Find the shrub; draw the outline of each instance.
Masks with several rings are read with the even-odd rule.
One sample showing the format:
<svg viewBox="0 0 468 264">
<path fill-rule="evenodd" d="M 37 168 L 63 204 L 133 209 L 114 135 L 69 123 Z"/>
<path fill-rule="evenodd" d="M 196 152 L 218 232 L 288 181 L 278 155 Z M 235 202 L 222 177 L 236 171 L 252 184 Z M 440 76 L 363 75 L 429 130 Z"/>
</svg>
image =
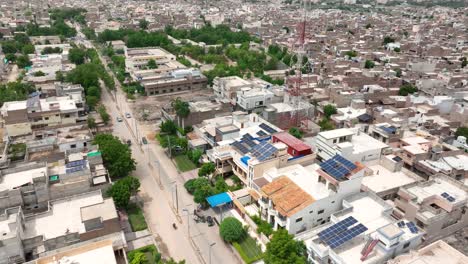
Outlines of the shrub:
<svg viewBox="0 0 468 264">
<path fill-rule="evenodd" d="M 245 236 L 246 232 L 242 225 L 240 221 L 233 217 L 227 217 L 221 222 L 220 227 L 220 236 L 226 241 L 231 243 L 234 242 L 238 242 L 242 240 Z"/>
</svg>

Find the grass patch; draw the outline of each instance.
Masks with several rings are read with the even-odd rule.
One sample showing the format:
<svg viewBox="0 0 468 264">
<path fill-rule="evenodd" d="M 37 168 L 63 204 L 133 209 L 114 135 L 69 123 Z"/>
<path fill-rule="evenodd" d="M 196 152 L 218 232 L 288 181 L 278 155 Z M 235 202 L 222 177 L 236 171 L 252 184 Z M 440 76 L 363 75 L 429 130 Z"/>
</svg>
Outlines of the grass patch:
<svg viewBox="0 0 468 264">
<path fill-rule="evenodd" d="M 147 262 L 144 263 L 153 264 L 160 263 L 161 258 L 161 254 L 157 251 L 157 248 L 153 245 L 149 245 L 147 246 L 130 251 L 127 254 L 129 263 L 132 263 L 133 259 L 136 258 L 139 253 L 143 253 L 146 257 Z"/>
<path fill-rule="evenodd" d="M 176 165 L 179 171 L 184 172 L 196 169 L 198 167 L 186 156 L 188 155 L 179 155 L 173 158 L 175 159 Z"/>
<path fill-rule="evenodd" d="M 248 235 L 239 243 L 235 242 L 234 241 L 233 245 L 236 249 L 244 261 L 248 264 L 252 263 L 259 260 L 263 258 L 263 254 L 260 248 L 256 243 L 256 242 L 253 238 Z"/>
<path fill-rule="evenodd" d="M 145 218 L 141 209 L 135 204 L 130 204 L 128 210 L 127 208 L 128 218 L 133 232 L 139 231 L 147 229 L 147 224 L 145 220 Z"/>
</svg>

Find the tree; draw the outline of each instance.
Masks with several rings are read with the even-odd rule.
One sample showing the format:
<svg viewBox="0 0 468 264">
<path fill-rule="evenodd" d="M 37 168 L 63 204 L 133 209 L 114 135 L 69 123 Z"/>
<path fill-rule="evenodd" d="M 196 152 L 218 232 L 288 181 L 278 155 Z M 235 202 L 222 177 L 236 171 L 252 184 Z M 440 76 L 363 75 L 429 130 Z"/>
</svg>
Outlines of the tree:
<svg viewBox="0 0 468 264">
<path fill-rule="evenodd" d="M 201 157 L 203 153 L 203 151 L 197 148 L 196 148 L 192 150 L 187 152 L 187 155 L 190 160 L 195 164 L 198 164 Z"/>
<path fill-rule="evenodd" d="M 396 77 L 400 78 L 402 76 L 402 72 L 401 68 L 397 68 L 395 69 Z"/>
<path fill-rule="evenodd" d="M 87 122 L 88 127 L 91 129 L 95 129 L 97 126 L 94 118 L 92 117 L 88 117 Z"/>
<path fill-rule="evenodd" d="M 325 131 L 334 129 L 334 125 L 333 124 L 329 119 L 325 117 L 325 119 L 324 117 L 321 121 L 320 120 L 318 124 L 321 128 L 321 131 Z"/>
<path fill-rule="evenodd" d="M 29 54 L 33 54 L 35 51 L 35 49 L 33 45 L 31 44 L 25 44 L 27 45 L 23 46 L 22 51 L 23 54 L 25 55 Z"/>
<path fill-rule="evenodd" d="M 352 50 L 350 51 L 348 51 L 344 54 L 351 58 L 356 57 L 357 57 L 357 52 Z"/>
<path fill-rule="evenodd" d="M 204 163 L 200 168 L 198 172 L 198 174 L 200 177 L 205 176 L 212 174 L 215 170 L 215 164 L 211 162 L 207 163 Z"/>
<path fill-rule="evenodd" d="M 397 47 L 396 48 L 395 46 L 394 51 L 398 53 L 401 52 L 401 48 Z"/>
<path fill-rule="evenodd" d="M 143 19 L 142 19 L 140 20 L 139 21 L 139 27 L 144 30 L 146 30 L 148 28 L 149 22 L 147 20 Z"/>
<path fill-rule="evenodd" d="M 108 195 L 112 197 L 115 203 L 118 208 L 127 208 L 130 200 L 130 197 L 138 192 L 140 185 L 140 181 L 134 177 L 128 176 L 117 181 L 110 187 L 108 191 Z"/>
<path fill-rule="evenodd" d="M 295 137 L 299 139 L 301 139 L 303 135 L 303 134 L 300 130 L 299 128 L 295 127 L 291 127 L 289 130 L 289 134 L 290 134 Z"/>
<path fill-rule="evenodd" d="M 418 91 L 417 87 L 411 84 L 405 84 L 401 86 L 399 90 L 399 95 L 403 96 L 407 96 L 408 94 L 412 94 Z"/>
<path fill-rule="evenodd" d="M 100 105 L 98 109 L 97 110 L 100 115 L 102 119 L 105 124 L 109 124 L 108 123 L 110 120 L 110 115 L 108 114 L 104 105 Z"/>
<path fill-rule="evenodd" d="M 325 115 L 325 117 L 329 119 L 331 116 L 337 113 L 337 110 L 335 106 L 330 104 L 328 104 L 323 107 L 323 111 Z"/>
<path fill-rule="evenodd" d="M 463 127 L 458 127 L 455 133 L 455 135 L 456 137 L 463 136 L 466 138 L 468 138 L 468 127 L 467 127 L 461 126 Z"/>
<path fill-rule="evenodd" d="M 267 245 L 267 247 L 264 258 L 264 262 L 267 264 L 303 264 L 307 263 L 306 256 L 307 252 L 304 243 L 301 241 L 295 240 L 293 235 L 288 234 L 288 231 L 284 229 L 278 229 L 273 235 L 270 241 Z"/>
<path fill-rule="evenodd" d="M 120 139 L 110 134 L 98 134 L 94 139 L 94 143 L 99 145 L 99 150 L 101 151 L 104 164 L 108 170 L 111 177 L 116 178 L 121 178 L 129 175 L 131 171 L 135 170 L 136 166 L 136 162 L 131 156 L 131 151 L 128 146 L 120 141 Z"/>
<path fill-rule="evenodd" d="M 366 60 L 365 63 L 364 68 L 369 69 L 373 68 L 375 67 L 375 63 L 374 62 L 370 60 Z"/>
<path fill-rule="evenodd" d="M 28 56 L 26 55 L 22 55 L 18 57 L 16 61 L 18 67 L 20 68 L 24 68 L 32 65 L 32 64 Z"/>
<path fill-rule="evenodd" d="M 161 121 L 160 129 L 162 133 L 166 133 L 171 135 L 175 135 L 177 131 L 177 127 L 175 123 L 171 120 L 167 120 L 162 122 Z"/>
<path fill-rule="evenodd" d="M 5 55 L 5 59 L 6 59 L 10 62 L 14 62 L 16 61 L 16 57 L 15 54 L 11 53 L 9 53 Z"/>
<path fill-rule="evenodd" d="M 33 75 L 36 77 L 41 77 L 47 75 L 45 73 L 41 71 L 37 71 L 36 73 L 35 71 Z"/>
<path fill-rule="evenodd" d="M 393 37 L 389 36 L 385 36 L 383 40 L 383 45 L 387 45 L 389 43 L 394 43 L 395 41 L 395 39 Z"/>
<path fill-rule="evenodd" d="M 461 64 L 461 68 L 463 68 L 467 66 L 468 64 L 468 59 L 466 57 L 462 57 L 461 59 L 460 57 Z"/>
<path fill-rule="evenodd" d="M 209 182 L 207 183 L 209 184 L 199 186 L 197 187 L 196 188 L 194 192 L 194 202 L 201 204 L 204 206 L 208 205 L 207 204 L 206 198 L 215 194 L 213 188 Z"/>
<path fill-rule="evenodd" d="M 157 69 L 158 67 L 158 66 L 155 60 L 154 59 L 150 59 L 147 64 L 147 67 L 150 69 Z"/>
<path fill-rule="evenodd" d="M 240 241 L 245 237 L 246 233 L 245 229 L 243 227 L 241 222 L 237 219 L 233 217 L 227 217 L 221 222 L 220 227 L 220 235 L 223 239 L 224 240 L 231 243 L 234 242 L 238 242 Z"/>
<path fill-rule="evenodd" d="M 85 62 L 86 52 L 86 51 L 80 48 L 76 47 L 69 50 L 69 55 L 68 55 L 70 62 L 71 62 L 77 65 L 83 64 Z"/>
<path fill-rule="evenodd" d="M 146 253 L 141 252 L 137 251 L 139 252 L 135 252 L 131 261 L 130 260 L 130 264 L 144 264 L 148 263 L 148 260 L 145 254 Z"/>
<path fill-rule="evenodd" d="M 8 53 L 12 53 L 13 54 L 17 52 L 17 50 L 16 45 L 14 41 L 10 41 L 6 42 L 3 42 L 1 45 L 3 53 L 8 54 Z"/>
</svg>

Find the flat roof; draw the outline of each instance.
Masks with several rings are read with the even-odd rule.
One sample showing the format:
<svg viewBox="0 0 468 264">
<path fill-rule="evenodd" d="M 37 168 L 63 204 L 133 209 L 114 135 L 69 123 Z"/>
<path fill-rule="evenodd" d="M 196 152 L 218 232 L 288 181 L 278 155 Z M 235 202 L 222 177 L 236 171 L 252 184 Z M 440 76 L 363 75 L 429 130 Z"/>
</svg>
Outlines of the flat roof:
<svg viewBox="0 0 468 264">
<path fill-rule="evenodd" d="M 44 167 L 28 170 L 21 171 L 3 175 L 5 176 L 0 176 L 0 190 L 10 190 L 28 183 L 32 183 L 33 179 L 33 178 L 47 175 L 47 167 L 44 166 Z"/>
<path fill-rule="evenodd" d="M 11 111 L 25 109 L 27 108 L 27 101 L 25 100 L 23 101 L 16 101 L 6 102 L 4 103 L 4 107 L 9 111 Z"/>
<path fill-rule="evenodd" d="M 410 254 L 406 254 L 395 257 L 393 260 L 389 260 L 388 264 L 468 264 L 468 257 L 454 248 L 449 245 L 445 242 L 441 240 L 435 242 Z"/>
<path fill-rule="evenodd" d="M 363 153 L 369 151 L 369 150 L 382 149 L 389 147 L 388 145 L 364 133 L 357 133 L 352 137 L 351 142 L 353 146 L 354 153 Z"/>
<path fill-rule="evenodd" d="M 417 202 L 420 203 L 425 199 L 431 196 L 435 195 L 439 196 L 446 191 L 448 194 L 456 199 L 455 202 L 466 200 L 468 196 L 467 192 L 443 177 L 438 177 L 433 179 L 429 184 L 425 182 L 412 187 L 405 189 L 410 193 L 417 197 Z"/>
<path fill-rule="evenodd" d="M 30 238 L 42 235 L 47 239 L 49 239 L 64 235 L 68 232 L 71 233 L 77 232 L 82 233 L 86 232 L 85 227 L 82 221 L 81 208 L 105 202 L 100 191 L 95 191 L 76 196 L 50 202 L 50 207 L 49 211 L 27 217 L 25 223 L 26 227 L 25 230 L 25 237 Z"/>
<path fill-rule="evenodd" d="M 323 137 L 327 139 L 337 138 L 342 137 L 353 135 L 355 133 L 351 130 L 346 128 L 341 128 L 343 129 L 337 129 L 328 131 L 320 132 L 318 135 Z"/>
<path fill-rule="evenodd" d="M 307 150 L 311 149 L 311 146 L 293 136 L 287 132 L 283 132 L 279 133 L 273 134 L 273 136 L 288 146 L 293 148 L 297 151 L 300 151 Z"/>
<path fill-rule="evenodd" d="M 379 164 L 375 164 L 377 165 L 366 166 L 373 171 L 373 174 L 368 176 L 363 177 L 362 184 L 371 190 L 377 193 L 396 188 L 412 183 L 418 180 L 408 175 L 403 171 L 399 171 L 393 172 Z"/>
</svg>

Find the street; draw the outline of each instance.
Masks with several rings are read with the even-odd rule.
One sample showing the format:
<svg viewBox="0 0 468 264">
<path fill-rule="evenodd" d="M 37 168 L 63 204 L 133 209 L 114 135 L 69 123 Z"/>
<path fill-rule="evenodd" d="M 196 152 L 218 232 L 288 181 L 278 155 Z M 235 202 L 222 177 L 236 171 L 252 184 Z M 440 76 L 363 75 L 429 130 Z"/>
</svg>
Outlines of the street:
<svg viewBox="0 0 468 264">
<path fill-rule="evenodd" d="M 138 162 L 133 175 L 141 180 L 141 190 L 139 195 L 144 201 L 144 212 L 148 226 L 155 238 L 158 247 L 164 257 L 171 257 L 177 260 L 185 259 L 187 263 L 209 263 L 211 254 L 211 263 L 242 263 L 231 250 L 229 246 L 224 243 L 219 235 L 217 226 L 208 227 L 206 223 L 196 223 L 193 219 L 193 211 L 195 207 L 192 196 L 188 194 L 183 186 L 184 180 L 180 177 L 176 168 L 172 162 L 167 156 L 162 148 L 151 139 L 147 145 L 140 146 L 141 137 L 152 131 L 144 131 L 133 116 L 124 94 L 117 79 L 115 79 L 116 91 L 110 92 L 104 87 L 101 99 L 111 117 L 112 122 L 114 123 L 113 134 L 122 139 L 131 139 L 133 143 L 131 147 L 133 158 Z M 101 60 L 107 71 L 114 76 L 107 66 L 106 61 L 98 52 Z M 83 38 L 81 42 L 87 47 L 92 46 L 91 42 Z M 122 117 L 125 122 L 116 122 L 116 117 Z M 131 118 L 124 117 L 127 112 L 131 114 Z M 177 229 L 172 228 L 175 222 Z M 79 36 L 84 37 L 80 31 Z"/>
</svg>

